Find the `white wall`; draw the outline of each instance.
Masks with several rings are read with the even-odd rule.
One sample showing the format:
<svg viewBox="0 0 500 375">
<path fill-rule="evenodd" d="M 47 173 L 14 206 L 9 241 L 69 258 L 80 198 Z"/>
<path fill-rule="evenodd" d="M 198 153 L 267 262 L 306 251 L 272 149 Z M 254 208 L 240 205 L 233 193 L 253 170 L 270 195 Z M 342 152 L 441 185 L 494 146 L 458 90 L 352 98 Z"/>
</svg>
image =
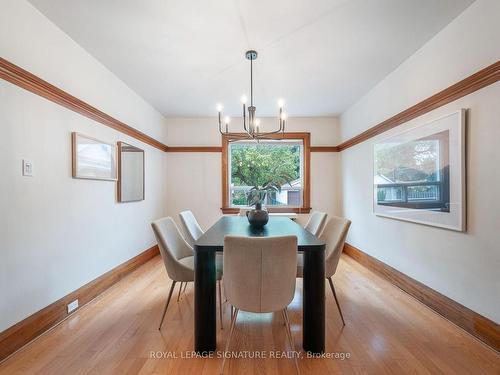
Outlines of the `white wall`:
<svg viewBox="0 0 500 375">
<path fill-rule="evenodd" d="M 380 136 L 343 151 L 341 155 L 343 210 L 344 214 L 353 221 L 348 240 L 351 244 L 488 318 L 500 323 L 500 249 L 500 201 L 496 199 L 500 184 L 500 151 L 498 144 L 500 137 L 500 82 L 479 91 L 431 112 Z M 462 233 L 374 216 L 372 212 L 372 144 L 379 139 L 454 111 L 460 108 L 470 108 L 468 132 L 468 232 Z M 341 116 L 341 132 L 343 141 L 500 59 L 500 24 L 497 19 L 500 14 L 500 2 L 493 0 L 478 0 L 352 107 Z"/>
<path fill-rule="evenodd" d="M 167 179 L 168 183 L 167 199 L 168 203 L 167 213 L 176 219 L 179 212 L 186 209 L 192 210 L 205 230 L 221 216 L 221 153 L 168 153 Z M 324 153 L 312 152 L 311 157 L 311 205 L 313 209 L 334 213 L 339 213 L 340 198 L 337 187 L 338 185 L 339 157 L 338 153 Z M 220 146 L 221 139 L 217 129 L 217 118 L 210 118 L 174 119 L 167 119 L 167 137 L 169 146 L 180 146 L 184 145 L 197 146 Z M 287 131 L 311 132 L 311 146 L 330 146 L 339 144 L 339 127 L 337 118 L 292 118 L 287 121 Z M 262 131 L 271 130 L 274 124 L 273 119 L 262 119 Z M 241 131 L 241 119 L 232 119 L 230 131 Z"/>
<path fill-rule="evenodd" d="M 0 171 L 0 331 L 5 329 L 150 247 L 155 243 L 150 227 L 151 221 L 164 215 L 166 203 L 165 153 L 86 118 L 0 79 Z M 0 0 L 0 56 L 26 69 L 111 115 L 163 141 L 165 137 L 164 118 L 80 47 L 24 0 Z M 71 179 L 70 134 L 73 130 L 110 142 L 121 140 L 146 150 L 146 200 L 141 202 L 117 204 L 115 182 Z M 34 166 L 34 177 L 21 177 L 22 158 L 32 159 Z"/>
</svg>

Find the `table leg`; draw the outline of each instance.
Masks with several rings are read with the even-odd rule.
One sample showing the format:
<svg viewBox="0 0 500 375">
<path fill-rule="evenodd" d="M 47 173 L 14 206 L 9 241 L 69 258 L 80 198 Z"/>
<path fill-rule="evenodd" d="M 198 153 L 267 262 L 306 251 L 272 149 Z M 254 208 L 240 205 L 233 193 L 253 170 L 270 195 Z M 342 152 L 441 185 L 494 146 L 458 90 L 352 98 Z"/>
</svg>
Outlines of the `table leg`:
<svg viewBox="0 0 500 375">
<path fill-rule="evenodd" d="M 216 281 L 215 255 L 215 251 L 205 249 L 199 250 L 195 247 L 195 303 L 194 307 L 195 313 L 195 351 L 201 354 L 214 351 L 216 350 Z"/>
<path fill-rule="evenodd" d="M 323 353 L 325 349 L 325 250 L 304 250 L 304 257 L 303 284 L 303 347 L 306 352 L 319 353 Z"/>
</svg>

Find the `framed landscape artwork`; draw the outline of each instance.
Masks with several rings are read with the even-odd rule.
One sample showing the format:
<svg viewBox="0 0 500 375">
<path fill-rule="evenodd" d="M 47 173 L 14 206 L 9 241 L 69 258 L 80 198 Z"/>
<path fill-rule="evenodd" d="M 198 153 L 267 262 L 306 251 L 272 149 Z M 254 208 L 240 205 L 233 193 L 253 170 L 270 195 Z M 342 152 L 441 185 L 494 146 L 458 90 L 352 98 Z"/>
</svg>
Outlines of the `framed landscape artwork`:
<svg viewBox="0 0 500 375">
<path fill-rule="evenodd" d="M 116 149 L 115 145 L 104 142 L 98 140 L 81 134 L 73 131 L 72 136 L 72 174 L 73 178 L 117 181 L 116 160 Z"/>
<path fill-rule="evenodd" d="M 466 218 L 465 185 L 465 110 L 463 109 L 375 143 L 374 150 L 374 211 L 376 215 L 460 231 L 465 231 Z"/>
</svg>

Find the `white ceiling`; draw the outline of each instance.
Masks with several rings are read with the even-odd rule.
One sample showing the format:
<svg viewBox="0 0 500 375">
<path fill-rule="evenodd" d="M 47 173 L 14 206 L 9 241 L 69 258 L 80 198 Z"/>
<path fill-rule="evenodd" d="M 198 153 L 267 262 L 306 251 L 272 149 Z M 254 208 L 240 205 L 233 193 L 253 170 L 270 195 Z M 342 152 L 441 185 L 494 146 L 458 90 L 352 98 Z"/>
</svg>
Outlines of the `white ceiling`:
<svg viewBox="0 0 500 375">
<path fill-rule="evenodd" d="M 345 110 L 465 9 L 474 0 L 191 0 L 29 0 L 45 15 L 164 115 L 171 117 L 214 116 L 216 103 L 221 102 L 230 115 L 238 115 L 241 110 L 239 99 L 243 93 L 249 94 L 249 62 L 243 58 L 246 49 L 256 49 L 260 55 L 254 66 L 255 105 L 259 116 L 275 116 L 277 99 L 285 97 L 287 113 L 292 116 L 318 116 L 337 115 Z"/>
</svg>

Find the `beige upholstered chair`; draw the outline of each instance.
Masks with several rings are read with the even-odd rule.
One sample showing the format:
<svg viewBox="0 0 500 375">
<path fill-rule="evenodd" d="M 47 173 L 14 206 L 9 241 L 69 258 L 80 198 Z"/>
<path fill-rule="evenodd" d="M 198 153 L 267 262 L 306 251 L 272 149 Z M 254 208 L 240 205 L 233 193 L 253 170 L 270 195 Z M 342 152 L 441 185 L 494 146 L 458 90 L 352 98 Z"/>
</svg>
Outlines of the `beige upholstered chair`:
<svg viewBox="0 0 500 375">
<path fill-rule="evenodd" d="M 224 352 L 228 351 L 239 310 L 250 312 L 264 313 L 281 311 L 286 325 L 287 334 L 291 347 L 295 352 L 287 311 L 287 307 L 293 299 L 295 290 L 297 251 L 297 236 L 291 236 L 255 238 L 234 236 L 226 236 L 224 242 L 224 275 L 226 296 L 228 301 L 235 309 L 231 319 L 231 327 Z M 223 373 L 226 356 L 224 356 L 220 372 Z M 295 357 L 295 365 L 298 372 L 297 360 Z"/>
<path fill-rule="evenodd" d="M 319 236 L 321 233 L 326 222 L 327 214 L 323 212 L 314 211 L 311 215 L 309 219 L 304 228 L 314 235 L 315 236 Z"/>
<path fill-rule="evenodd" d="M 189 245 L 193 248 L 195 243 L 204 233 L 198 222 L 190 210 L 185 210 L 187 211 L 182 211 L 179 215 L 185 236 L 185 238 Z M 224 255 L 218 253 L 216 256 L 216 261 L 222 267 L 222 256 Z M 184 286 L 184 290 L 187 286 L 187 282 Z M 179 299 L 180 294 L 179 292 L 178 299 Z M 219 270 L 222 272 L 222 268 Z M 221 316 L 221 322 L 223 321 Z M 219 313 L 222 314 L 222 312 Z"/>
<path fill-rule="evenodd" d="M 351 224 L 350 220 L 344 218 L 332 216 L 328 221 L 320 237 L 326 244 L 325 271 L 325 276 L 328 280 L 337 306 L 344 326 L 345 323 L 338 299 L 335 290 L 332 280 L 332 276 L 335 274 L 344 245 L 349 228 Z M 298 254 L 297 271 L 297 277 L 303 277 L 303 273 L 304 261 L 303 254 Z"/>
<path fill-rule="evenodd" d="M 194 248 L 194 244 L 204 233 L 197 221 L 192 212 L 188 210 L 179 213 L 179 215 L 185 236 L 186 240 L 191 247 Z"/>
<path fill-rule="evenodd" d="M 166 217 L 155 221 L 151 224 L 153 229 L 168 276 L 172 282 L 159 327 L 160 330 L 176 283 L 180 282 L 178 301 L 182 288 L 182 283 L 194 281 L 194 255 L 193 250 L 184 239 L 180 233 L 177 226 L 171 217 Z M 216 268 L 219 292 L 219 304 L 221 324 L 222 329 L 222 312 L 221 289 L 220 282 L 222 275 L 222 260 L 219 256 L 216 260 Z"/>
</svg>

